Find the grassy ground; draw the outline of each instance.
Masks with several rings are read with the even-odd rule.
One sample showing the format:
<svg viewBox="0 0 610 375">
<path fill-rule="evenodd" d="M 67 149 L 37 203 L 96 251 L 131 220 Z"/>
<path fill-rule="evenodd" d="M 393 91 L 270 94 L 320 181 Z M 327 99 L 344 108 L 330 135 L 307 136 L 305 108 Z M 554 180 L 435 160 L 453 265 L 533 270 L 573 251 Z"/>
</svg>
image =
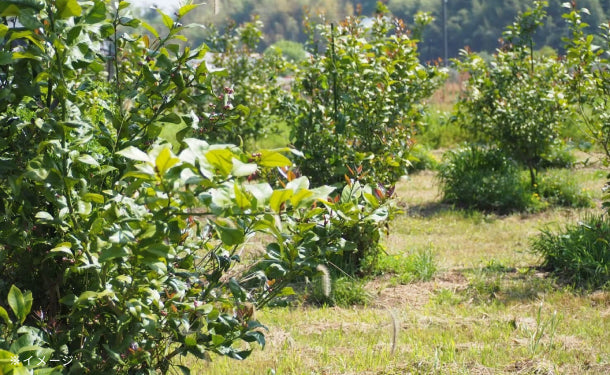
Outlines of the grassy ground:
<svg viewBox="0 0 610 375">
<path fill-rule="evenodd" d="M 368 306 L 350 308 L 302 306 L 259 310 L 256 317 L 268 326 L 266 349 L 258 349 L 244 362 L 215 357 L 212 362 L 185 361 L 197 373 L 224 374 L 428 374 L 509 374 L 610 374 L 610 291 L 583 294 L 566 288 L 536 268 L 540 260 L 528 250 L 529 240 L 542 226 L 576 222 L 584 210 L 556 209 L 537 214 L 500 216 L 454 210 L 440 203 L 433 172 L 422 172 L 401 183 L 398 192 L 405 211 L 394 223 L 386 243 L 390 256 L 427 251 L 433 255 L 438 271 L 430 281 L 402 284 L 397 275 L 385 274 L 369 281 L 367 287 L 371 297 Z M 581 168 L 573 175 L 598 197 L 603 181 L 598 170 Z"/>
</svg>

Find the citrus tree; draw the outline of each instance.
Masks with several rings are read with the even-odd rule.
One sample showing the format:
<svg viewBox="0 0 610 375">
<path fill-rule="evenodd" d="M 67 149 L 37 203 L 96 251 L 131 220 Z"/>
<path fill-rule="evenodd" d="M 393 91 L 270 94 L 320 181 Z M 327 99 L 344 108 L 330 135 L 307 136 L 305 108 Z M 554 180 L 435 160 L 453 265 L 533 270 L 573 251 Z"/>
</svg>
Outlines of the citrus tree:
<svg viewBox="0 0 610 375">
<path fill-rule="evenodd" d="M 337 25 L 307 23 L 310 36 L 311 57 L 301 64 L 295 78 L 291 98 L 286 105 L 292 124 L 292 139 L 295 146 L 304 153 L 304 158 L 297 161 L 302 174 L 315 177 L 315 183 L 339 183 L 350 177 L 389 188 L 406 172 L 409 165 L 409 151 L 414 142 L 412 137 L 415 128 L 422 125 L 424 102 L 445 78 L 444 72 L 436 67 L 420 64 L 416 40 L 401 20 L 393 19 L 387 14 L 387 10 L 380 2 L 378 15 L 368 24 L 363 17 L 351 17 Z M 417 29 L 430 20 L 421 14 L 417 19 Z"/>
<path fill-rule="evenodd" d="M 7 296 L 7 304 L 0 303 L 0 366 L 1 373 L 168 373 L 172 369 L 189 372 L 174 359 L 188 354 L 207 359 L 214 353 L 242 360 L 250 354 L 253 342 L 264 346 L 264 328 L 252 314 L 276 296 L 290 294 L 289 282 L 312 273 L 331 255 L 353 250 L 354 245 L 332 229 L 343 216 L 383 227 L 389 211 L 371 189 L 351 189 L 335 201 L 328 197 L 333 187 L 310 188 L 306 177 L 290 176 L 280 184 L 255 179 L 271 168 L 290 168 L 292 149 L 247 151 L 232 145 L 215 145 L 195 137 L 202 123 L 193 108 L 197 94 L 215 94 L 214 76 L 201 61 L 208 47 L 186 45 L 181 20 L 195 5 L 182 6 L 173 17 L 160 11 L 162 30 L 134 18 L 127 2 L 58 0 L 14 0 L 0 3 L 0 166 L 0 273 L 0 295 Z M 267 233 L 268 249 L 261 259 L 246 258 L 247 244 L 257 233 Z M 46 362 L 27 359 L 46 357 Z"/>
<path fill-rule="evenodd" d="M 466 92 L 458 102 L 456 116 L 462 125 L 474 133 L 486 137 L 488 141 L 496 145 L 517 161 L 529 169 L 531 185 L 536 187 L 536 174 L 543 156 L 548 153 L 558 138 L 559 127 L 568 114 L 568 102 L 565 84 L 567 76 L 566 66 L 554 58 L 535 55 L 533 38 L 536 30 L 542 25 L 546 15 L 544 1 L 537 1 L 533 8 L 521 13 L 513 24 L 506 29 L 502 46 L 497 51 L 489 64 L 476 54 L 469 51 L 463 51 L 462 61 L 457 62 L 459 70 L 468 74 Z"/>
</svg>

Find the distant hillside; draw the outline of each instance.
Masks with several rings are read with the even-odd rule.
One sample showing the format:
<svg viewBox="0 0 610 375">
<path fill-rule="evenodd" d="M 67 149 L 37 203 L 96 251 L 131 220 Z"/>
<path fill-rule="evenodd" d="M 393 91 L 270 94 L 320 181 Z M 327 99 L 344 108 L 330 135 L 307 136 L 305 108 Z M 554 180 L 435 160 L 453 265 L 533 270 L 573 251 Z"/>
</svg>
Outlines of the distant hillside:
<svg viewBox="0 0 610 375">
<path fill-rule="evenodd" d="M 511 22 L 518 13 L 532 4 L 532 0 L 510 0 L 500 1 L 478 0 L 386 0 L 385 3 L 393 14 L 409 23 L 418 11 L 426 11 L 431 13 L 436 20 L 425 30 L 421 47 L 422 60 L 434 60 L 443 56 L 443 34 L 442 1 L 447 1 L 447 28 L 449 57 L 455 57 L 460 49 L 469 46 L 472 50 L 493 53 L 504 28 Z M 265 46 L 283 39 L 303 42 L 305 37 L 302 31 L 302 19 L 307 12 L 313 16 L 319 13 L 325 13 L 328 21 L 338 21 L 349 15 L 357 14 L 372 15 L 376 6 L 376 1 L 327 0 L 211 0 L 192 13 L 191 21 L 201 23 L 213 22 L 221 27 L 231 18 L 238 23 L 249 21 L 253 15 L 258 15 L 264 23 Z M 537 47 L 550 46 L 557 50 L 561 49 L 561 38 L 568 35 L 564 21 L 561 16 L 566 10 L 560 6 L 565 0 L 549 0 L 547 23 L 537 36 Z M 591 15 L 584 20 L 595 30 L 601 22 L 608 20 L 610 12 L 610 1 L 600 0 L 577 0 L 577 6 L 589 8 Z"/>
</svg>

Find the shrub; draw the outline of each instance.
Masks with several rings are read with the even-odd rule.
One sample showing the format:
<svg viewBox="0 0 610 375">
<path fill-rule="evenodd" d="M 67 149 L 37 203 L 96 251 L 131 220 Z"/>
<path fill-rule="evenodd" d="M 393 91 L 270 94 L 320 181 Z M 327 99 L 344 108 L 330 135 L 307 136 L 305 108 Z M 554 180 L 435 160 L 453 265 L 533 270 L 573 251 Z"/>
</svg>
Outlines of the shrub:
<svg viewBox="0 0 610 375">
<path fill-rule="evenodd" d="M 594 204 L 590 193 L 580 187 L 577 181 L 573 178 L 571 170 L 549 170 L 541 174 L 538 180 L 537 192 L 548 204 L 556 206 L 575 207 L 593 207 Z"/>
<path fill-rule="evenodd" d="M 576 157 L 573 152 L 573 148 L 569 145 L 562 142 L 556 142 L 549 150 L 548 152 L 542 155 L 542 159 L 539 165 L 540 168 L 572 168 L 576 163 Z"/>
<path fill-rule="evenodd" d="M 212 353 L 238 359 L 247 358 L 256 343 L 264 346 L 263 326 L 254 319 L 253 312 L 277 296 L 291 294 L 288 283 L 313 273 L 318 265 L 337 253 L 353 251 L 362 243 L 375 243 L 390 214 L 383 195 L 374 196 L 375 189 L 353 185 L 334 200 L 328 196 L 335 189 L 325 186 L 310 190 L 308 178 L 290 176 L 281 188 L 273 188 L 269 182 L 256 179 L 271 169 L 291 167 L 287 149 L 247 152 L 234 145 L 214 145 L 185 135 L 200 125 L 198 116 L 187 110 L 202 93 L 213 97 L 217 72 L 208 71 L 206 65 L 196 63 L 208 49 L 204 46 L 193 48 L 174 43 L 183 40 L 181 18 L 196 6 L 183 5 L 172 18 L 160 10 L 162 31 L 131 17 L 128 2 L 16 0 L 0 6 L 3 16 L 16 17 L 22 26 L 14 29 L 0 23 L 0 49 L 2 77 L 0 84 L 0 222 L 0 292 L 9 294 L 9 303 L 23 327 L 19 327 L 0 309 L 1 348 L 52 352 L 70 355 L 73 359 L 59 370 L 68 373 L 189 373 L 175 358 L 189 355 L 208 360 Z M 244 245 L 257 233 L 265 233 L 269 242 L 264 258 L 256 264 L 239 265 Z M 338 225 L 366 228 L 356 242 L 347 241 Z M 145 36 L 135 28 L 142 24 L 149 32 Z M 103 51 L 109 40 L 115 55 Z M 2 361 L 13 354 L 0 351 Z M 31 294 L 16 292 L 17 288 L 31 290 Z M 19 347 L 26 342 L 37 348 Z M 27 314 L 31 306 L 37 318 Z M 32 330 L 35 318 L 39 331 Z M 10 373 L 1 361 L 2 372 Z"/>
<path fill-rule="evenodd" d="M 274 134 L 278 131 L 276 124 L 280 98 L 285 95 L 280 80 L 290 66 L 282 56 L 279 50 L 271 49 L 266 53 L 260 54 L 256 52 L 262 39 L 262 23 L 256 16 L 252 21 L 238 25 L 230 23 L 226 29 L 220 31 L 212 24 L 206 26 L 204 39 L 212 54 L 211 62 L 216 70 L 221 70 L 220 74 L 210 75 L 210 84 L 215 89 L 200 92 L 191 99 L 184 112 L 194 111 L 202 118 L 197 127 L 198 137 L 216 143 L 251 144 L 258 140 Z"/>
<path fill-rule="evenodd" d="M 285 103 L 293 127 L 291 139 L 296 147 L 303 152 L 305 157 L 296 162 L 303 174 L 314 177 L 317 184 L 341 184 L 348 171 L 362 166 L 361 182 L 389 187 L 407 173 L 409 152 L 412 145 L 412 129 L 423 121 L 424 99 L 431 95 L 444 77 L 444 73 L 435 67 L 425 66 L 419 62 L 416 40 L 410 38 L 403 21 L 395 20 L 384 14 L 378 14 L 370 27 L 366 27 L 362 17 L 348 19 L 337 26 L 307 24 L 310 34 L 311 58 L 304 61 L 299 67 L 292 90 L 292 98 Z M 326 48 L 322 53 L 317 49 L 318 43 Z M 322 41 L 316 40 L 319 35 Z"/>
<path fill-rule="evenodd" d="M 610 221 L 607 215 L 588 215 L 576 225 L 569 225 L 555 233 L 548 229 L 544 230 L 532 240 L 532 250 L 543 257 L 542 267 L 552 272 L 568 283 L 578 287 L 589 288 L 598 288 L 607 285 L 610 281 L 610 252 L 608 246 L 610 239 Z"/>
<path fill-rule="evenodd" d="M 307 56 L 304 46 L 300 43 L 294 41 L 284 40 L 280 40 L 268 48 L 264 53 L 273 53 L 269 50 L 278 49 L 285 58 L 289 61 L 293 63 L 298 63 L 304 60 Z"/>
<path fill-rule="evenodd" d="M 425 147 L 419 144 L 413 145 L 413 147 L 409 156 L 410 165 L 407 169 L 411 172 L 425 170 L 435 170 L 439 167 L 439 162 L 435 156 Z"/>
<path fill-rule="evenodd" d="M 536 177 L 543 155 L 548 154 L 558 135 L 560 125 L 568 113 L 568 103 L 563 82 L 567 76 L 566 66 L 553 58 L 545 57 L 535 58 L 533 48 L 533 33 L 541 26 L 546 15 L 544 8 L 548 3 L 541 1 L 534 1 L 534 8 L 521 13 L 512 25 L 507 28 L 503 35 L 504 43 L 488 64 L 475 54 L 464 50 L 464 61 L 458 63 L 459 69 L 469 75 L 466 93 L 457 105 L 457 115 L 463 126 L 476 133 L 486 136 L 491 143 L 497 146 L 530 171 L 530 185 L 536 185 Z"/>
<path fill-rule="evenodd" d="M 525 210 L 532 202 L 527 188 L 522 182 L 518 165 L 498 149 L 492 148 L 487 149 L 471 146 L 444 154 L 445 161 L 439 168 L 439 177 L 444 201 L 466 207 L 484 210 L 489 210 L 504 213 L 517 210 Z"/>
</svg>

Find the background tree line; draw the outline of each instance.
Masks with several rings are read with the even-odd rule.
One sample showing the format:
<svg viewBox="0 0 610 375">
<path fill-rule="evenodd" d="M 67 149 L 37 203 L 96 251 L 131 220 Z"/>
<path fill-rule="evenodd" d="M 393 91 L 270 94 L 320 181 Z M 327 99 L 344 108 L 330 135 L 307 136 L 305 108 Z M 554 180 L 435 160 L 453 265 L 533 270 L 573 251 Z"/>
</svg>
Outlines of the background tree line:
<svg viewBox="0 0 610 375">
<path fill-rule="evenodd" d="M 376 1 L 337 0 L 217 0 L 198 8 L 189 15 L 189 21 L 204 24 L 212 23 L 221 28 L 232 23 L 239 24 L 249 21 L 256 15 L 264 24 L 263 32 L 264 38 L 260 46 L 264 48 L 281 40 L 289 40 L 303 43 L 307 40 L 303 29 L 302 20 L 305 15 L 316 16 L 322 13 L 328 22 L 337 21 L 354 14 L 371 15 L 375 12 Z M 491 2 L 483 0 L 447 0 L 447 13 L 448 57 L 457 57 L 459 50 L 467 46 L 473 51 L 493 53 L 496 48 L 504 26 L 532 4 L 532 0 L 509 0 L 501 2 Z M 386 5 L 393 15 L 411 23 L 415 14 L 420 11 L 429 12 L 435 19 L 425 30 L 420 47 L 421 60 L 426 61 L 436 60 L 444 55 L 443 44 L 443 19 L 442 14 L 443 0 L 385 0 Z M 561 5 L 565 0 L 549 0 L 548 19 L 535 36 L 535 42 L 538 47 L 548 46 L 560 51 L 562 47 L 562 38 L 569 36 L 566 23 L 561 16 L 563 11 Z M 577 8 L 587 8 L 591 13 L 582 20 L 589 24 L 589 31 L 594 33 L 610 13 L 610 2 L 599 0 L 577 0 Z M 205 38 L 205 30 L 193 28 L 189 39 L 195 43 L 203 42 Z M 143 16 L 154 22 L 159 15 L 152 10 Z"/>
</svg>

